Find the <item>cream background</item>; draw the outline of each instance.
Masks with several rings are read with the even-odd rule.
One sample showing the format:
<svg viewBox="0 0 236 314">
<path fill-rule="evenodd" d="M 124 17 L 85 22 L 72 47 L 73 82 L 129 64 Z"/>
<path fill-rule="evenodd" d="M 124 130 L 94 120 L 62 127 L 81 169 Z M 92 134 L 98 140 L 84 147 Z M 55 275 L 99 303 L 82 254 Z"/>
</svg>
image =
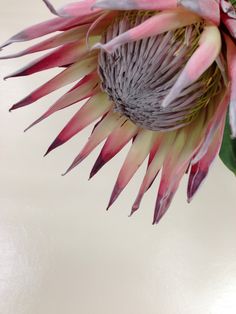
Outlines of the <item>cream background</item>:
<svg viewBox="0 0 236 314">
<path fill-rule="evenodd" d="M 41 157 L 46 149 L 76 108 L 72 108 L 57 114 L 24 135 L 23 130 L 51 104 L 62 91 L 53 94 L 28 108 L 9 114 L 7 108 L 52 75 L 51 71 L 30 77 L 0 82 L 0 117 L 1 129 L 0 136 L 1 146 L 0 165 L 1 169 L 0 186 L 0 314 L 121 314 L 232 314 L 236 313 L 236 208 L 235 204 L 236 184 L 235 178 L 222 165 L 220 161 L 216 161 L 204 185 L 190 206 L 186 202 L 186 179 L 182 184 L 168 213 L 158 226 L 151 225 L 157 183 L 146 196 L 138 213 L 133 218 L 128 218 L 130 207 L 135 196 L 143 170 L 138 174 L 110 211 L 106 213 L 105 208 L 117 174 L 125 153 L 116 158 L 90 182 L 86 180 L 98 150 L 71 174 L 63 178 L 59 175 L 68 166 L 87 138 L 89 131 L 84 132 L 63 147 L 45 159 Z M 51 17 L 41 0 L 1 0 L 0 37 L 1 42 L 28 25 Z M 31 58 L 0 62 L 0 73 L 1 77 L 24 65 Z M 28 45 L 16 44 L 2 53 L 13 52 Z M 53 0 L 54 5 L 61 5 L 64 1 Z"/>
</svg>

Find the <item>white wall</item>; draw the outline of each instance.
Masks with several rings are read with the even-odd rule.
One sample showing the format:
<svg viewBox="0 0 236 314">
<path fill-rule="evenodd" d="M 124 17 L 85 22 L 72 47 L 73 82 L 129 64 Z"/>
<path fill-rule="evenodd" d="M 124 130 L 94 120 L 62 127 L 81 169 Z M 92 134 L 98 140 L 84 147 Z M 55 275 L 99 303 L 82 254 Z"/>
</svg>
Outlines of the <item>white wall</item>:
<svg viewBox="0 0 236 314">
<path fill-rule="evenodd" d="M 91 182 L 87 181 L 88 174 L 98 151 L 67 177 L 60 176 L 80 149 L 90 131 L 85 132 L 45 159 L 42 156 L 48 146 L 74 111 L 75 108 L 59 113 L 27 133 L 22 130 L 44 111 L 62 93 L 60 91 L 26 108 L 10 114 L 7 110 L 10 106 L 52 75 L 50 71 L 29 78 L 15 79 L 0 83 L 0 140 L 1 144 L 0 165 L 1 170 L 0 181 L 0 313 L 5 314 L 134 314 L 223 314 L 234 314 L 236 310 L 236 205 L 236 179 L 218 160 L 214 165 L 203 187 L 190 206 L 186 202 L 186 179 L 182 184 L 169 211 L 159 225 L 153 227 L 151 223 L 157 184 L 146 196 L 139 212 L 133 218 L 127 218 L 141 178 L 142 170 L 135 178 L 110 211 L 104 211 L 125 152 L 115 159 Z M 4 41 L 14 33 L 31 24 L 51 17 L 41 0 L 1 0 L 0 42 Z M 24 65 L 29 58 L 0 62 L 1 77 Z M 26 46 L 22 44 L 17 44 L 1 53 L 15 51 Z M 54 5 L 63 4 L 62 0 L 53 0 Z"/>
</svg>

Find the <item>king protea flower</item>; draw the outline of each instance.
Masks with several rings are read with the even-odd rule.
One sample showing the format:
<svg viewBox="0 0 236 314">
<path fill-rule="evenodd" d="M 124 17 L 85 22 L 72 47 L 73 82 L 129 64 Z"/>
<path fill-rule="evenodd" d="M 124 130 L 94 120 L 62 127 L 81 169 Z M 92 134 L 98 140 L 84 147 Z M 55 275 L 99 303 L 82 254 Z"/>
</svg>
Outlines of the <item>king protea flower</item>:
<svg viewBox="0 0 236 314">
<path fill-rule="evenodd" d="M 17 42 L 27 41 L 60 31 L 53 36 L 18 53 L 2 57 L 1 59 L 13 58 L 55 48 L 43 57 L 7 77 L 15 77 L 28 75 L 55 67 L 61 67 L 61 72 L 49 81 L 12 106 L 11 110 L 30 105 L 41 98 L 66 85 L 75 82 L 75 85 L 30 126 L 37 124 L 57 111 L 72 105 L 82 106 L 60 133 L 48 149 L 47 154 L 69 140 L 90 124 L 96 122 L 92 133 L 84 147 L 74 160 L 67 173 L 78 165 L 105 139 L 105 143 L 91 171 L 91 178 L 128 143 L 132 143 L 128 154 L 120 171 L 108 205 L 110 207 L 127 185 L 141 164 L 148 158 L 146 173 L 132 208 L 132 214 L 138 209 L 145 192 L 149 189 L 161 170 L 161 175 L 153 222 L 157 223 L 169 207 L 184 174 L 189 174 L 187 197 L 190 202 L 206 175 L 210 166 L 220 150 L 228 111 L 232 136 L 236 138 L 236 13 L 234 5 L 236 1 L 210 0 L 88 0 L 70 3 L 57 11 L 48 0 L 44 0 L 47 7 L 58 17 L 30 27 L 10 38 L 2 47 Z"/>
</svg>

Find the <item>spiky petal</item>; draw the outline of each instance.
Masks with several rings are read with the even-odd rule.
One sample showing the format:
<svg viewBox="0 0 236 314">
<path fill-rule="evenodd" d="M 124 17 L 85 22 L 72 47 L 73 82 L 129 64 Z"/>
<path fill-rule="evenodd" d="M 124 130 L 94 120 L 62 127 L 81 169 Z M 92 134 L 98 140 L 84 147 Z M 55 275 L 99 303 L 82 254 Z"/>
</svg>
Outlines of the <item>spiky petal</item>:
<svg viewBox="0 0 236 314">
<path fill-rule="evenodd" d="M 209 171 L 209 169 L 212 163 L 219 152 L 220 149 L 223 136 L 224 126 L 225 122 L 225 118 L 223 118 L 219 126 L 219 128 L 215 134 L 213 139 L 207 150 L 206 154 L 196 163 L 192 165 L 189 177 L 188 188 L 187 192 L 188 198 L 188 202 L 190 202 L 197 191 L 206 177 Z"/>
<path fill-rule="evenodd" d="M 188 25 L 192 24 L 199 21 L 199 17 L 194 14 L 190 14 L 185 12 L 181 10 L 174 11 L 166 12 L 157 14 L 145 21 L 141 24 L 122 34 L 116 37 L 107 43 L 105 44 L 98 44 L 94 45 L 94 49 L 96 48 L 103 49 L 110 53 L 115 51 L 118 47 L 126 43 L 136 41 L 153 36 Z"/>
<path fill-rule="evenodd" d="M 47 154 L 57 147 L 62 145 L 65 143 L 78 133 L 97 119 L 102 116 L 106 114 L 111 108 L 111 103 L 105 94 L 100 92 L 96 95 L 92 96 L 83 106 L 72 118 L 63 129 L 47 150 Z"/>
<path fill-rule="evenodd" d="M 128 121 L 126 121 L 126 122 L 114 131 L 107 139 L 90 173 L 90 178 L 94 176 L 102 167 L 118 153 L 119 153 L 122 148 L 133 138 L 137 135 L 138 131 L 138 127 L 133 124 L 132 122 Z"/>
<path fill-rule="evenodd" d="M 135 139 L 131 148 L 121 169 L 117 180 L 110 199 L 109 203 L 108 208 L 112 205 L 129 182 L 135 173 L 148 155 L 151 149 L 155 139 L 158 135 L 153 132 L 143 130 L 139 132 L 139 133 Z"/>
<path fill-rule="evenodd" d="M 68 169 L 65 174 L 69 172 L 73 169 L 87 157 L 101 142 L 111 134 L 114 130 L 125 122 L 125 117 L 122 117 L 118 114 L 114 114 L 111 110 L 99 124 L 98 124 L 89 138 L 87 143 Z"/>
<path fill-rule="evenodd" d="M 230 124 L 232 132 L 232 136 L 236 139 L 236 47 L 232 40 L 228 37 L 230 36 L 225 35 L 226 42 L 227 48 L 228 69 L 228 71 L 230 77 L 231 83 L 231 91 L 229 109 Z"/>
<path fill-rule="evenodd" d="M 77 62 L 69 67 L 52 79 L 37 89 L 29 95 L 19 102 L 12 106 L 11 110 L 17 109 L 21 107 L 29 105 L 52 92 L 77 80 L 95 70 L 96 68 L 96 56 L 92 56 Z"/>
<path fill-rule="evenodd" d="M 204 72 L 211 66 L 218 56 L 220 52 L 221 48 L 221 36 L 219 31 L 217 27 L 212 25 L 207 25 L 204 30 L 199 41 L 199 47 L 193 54 L 187 63 L 184 69 L 176 82 L 173 86 L 168 95 L 164 100 L 162 104 L 163 107 L 167 107 L 176 97 L 178 95 L 187 87 L 197 81 Z"/>
</svg>

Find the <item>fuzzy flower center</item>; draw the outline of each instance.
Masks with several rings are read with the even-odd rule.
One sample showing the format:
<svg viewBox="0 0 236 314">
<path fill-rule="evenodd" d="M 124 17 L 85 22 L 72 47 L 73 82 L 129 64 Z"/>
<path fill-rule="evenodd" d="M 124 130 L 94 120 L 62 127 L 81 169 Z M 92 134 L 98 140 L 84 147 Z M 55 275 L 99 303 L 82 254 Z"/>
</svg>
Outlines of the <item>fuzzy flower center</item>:
<svg viewBox="0 0 236 314">
<path fill-rule="evenodd" d="M 163 101 L 168 94 L 175 83 L 187 62 L 198 46 L 200 36 L 203 29 L 203 22 L 198 23 L 159 35 L 123 45 L 116 49 L 114 53 L 110 54 L 105 51 L 101 51 L 99 57 L 99 72 L 102 83 L 102 88 L 109 96 L 114 103 L 114 111 L 126 116 L 137 125 L 143 128 L 155 131 L 166 131 L 176 129 L 186 125 L 192 122 L 203 108 L 207 106 L 211 99 L 219 93 L 223 83 L 222 75 L 216 63 L 215 63 L 202 75 L 198 81 L 184 89 L 180 95 L 166 108 L 162 106 Z M 140 24 L 152 15 L 152 12 L 134 12 L 124 13 L 111 24 L 103 35 L 103 42 L 105 43 L 133 27 Z"/>
</svg>

